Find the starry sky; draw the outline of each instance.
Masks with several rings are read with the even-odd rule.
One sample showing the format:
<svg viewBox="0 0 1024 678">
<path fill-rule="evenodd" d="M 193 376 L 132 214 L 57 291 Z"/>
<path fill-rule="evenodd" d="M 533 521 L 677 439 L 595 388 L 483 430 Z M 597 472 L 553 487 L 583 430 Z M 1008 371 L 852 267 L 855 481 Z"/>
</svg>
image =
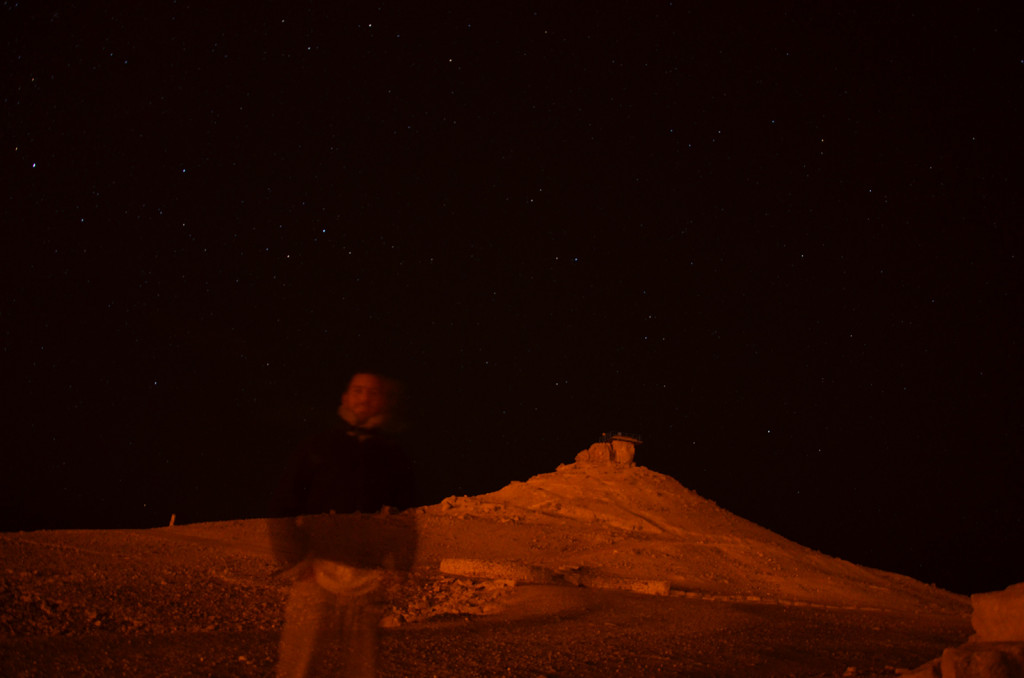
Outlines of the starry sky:
<svg viewBox="0 0 1024 678">
<path fill-rule="evenodd" d="M 1014 553 L 1024 527 L 1021 479 L 1022 228 L 1020 120 L 1024 119 L 1024 40 L 1021 11 L 906 3 L 879 8 L 850 4 L 597 3 L 581 10 L 520 3 L 249 3 L 244 10 L 191 2 L 34 3 L 3 1 L 3 190 L 0 196 L 0 336 L 4 391 L 0 529 L 143 527 L 266 515 L 266 496 L 284 459 L 300 440 L 329 424 L 349 374 L 368 367 L 398 373 L 410 386 L 421 503 L 487 491 L 557 468 L 608 430 L 640 434 L 639 463 L 673 477 L 721 506 L 812 548 L 966 593 L 1000 588 L 1023 579 Z"/>
</svg>

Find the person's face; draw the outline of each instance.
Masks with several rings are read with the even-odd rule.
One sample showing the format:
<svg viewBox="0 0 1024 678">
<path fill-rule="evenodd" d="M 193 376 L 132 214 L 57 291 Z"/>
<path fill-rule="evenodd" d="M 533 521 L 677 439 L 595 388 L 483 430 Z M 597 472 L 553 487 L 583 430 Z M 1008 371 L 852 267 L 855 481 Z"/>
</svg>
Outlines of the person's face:
<svg viewBox="0 0 1024 678">
<path fill-rule="evenodd" d="M 373 417 L 383 414 L 387 406 L 386 385 L 383 379 L 373 374 L 356 374 L 352 379 L 346 391 L 342 397 L 342 405 L 355 415 L 360 425 Z"/>
</svg>

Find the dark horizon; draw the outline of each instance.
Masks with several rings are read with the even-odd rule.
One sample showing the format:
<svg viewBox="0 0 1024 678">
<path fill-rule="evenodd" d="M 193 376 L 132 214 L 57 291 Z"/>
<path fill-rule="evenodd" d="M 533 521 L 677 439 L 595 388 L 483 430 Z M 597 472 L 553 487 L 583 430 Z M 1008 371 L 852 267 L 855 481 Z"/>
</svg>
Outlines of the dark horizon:
<svg viewBox="0 0 1024 678">
<path fill-rule="evenodd" d="M 7 6 L 5 127 L 10 174 L 0 207 L 5 444 L 0 477 L 0 529 L 152 527 L 178 522 L 258 517 L 278 467 L 298 442 L 329 422 L 352 371 L 378 365 L 405 377 L 414 392 L 413 448 L 424 484 L 418 502 L 487 492 L 556 468 L 610 429 L 643 435 L 637 463 L 674 478 L 727 510 L 813 549 L 968 594 L 1020 582 L 1015 556 L 1024 524 L 1022 493 L 1022 214 L 1019 188 L 1024 64 L 1020 9 L 703 9 L 670 2 L 645 11 L 607 6 L 581 13 L 537 7 L 288 8 L 258 3 L 241 15 L 166 1 L 145 8 L 119 2 L 99 10 L 55 4 Z"/>
</svg>

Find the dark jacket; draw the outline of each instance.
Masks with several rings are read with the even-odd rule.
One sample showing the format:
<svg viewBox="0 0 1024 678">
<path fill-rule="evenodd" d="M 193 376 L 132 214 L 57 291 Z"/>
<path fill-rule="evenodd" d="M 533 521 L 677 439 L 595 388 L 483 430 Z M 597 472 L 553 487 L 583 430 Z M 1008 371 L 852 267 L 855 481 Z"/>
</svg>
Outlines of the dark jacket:
<svg viewBox="0 0 1024 678">
<path fill-rule="evenodd" d="M 375 430 L 359 429 L 340 419 L 334 428 L 308 440 L 297 449 L 284 473 L 276 502 L 275 514 L 302 519 L 276 521 L 272 534 L 279 559 L 287 566 L 308 557 L 324 558 L 360 567 L 392 566 L 401 567 L 409 565 L 415 546 L 415 530 L 411 516 L 380 515 L 382 507 L 407 508 L 415 496 L 414 477 L 411 463 L 397 439 Z"/>
</svg>

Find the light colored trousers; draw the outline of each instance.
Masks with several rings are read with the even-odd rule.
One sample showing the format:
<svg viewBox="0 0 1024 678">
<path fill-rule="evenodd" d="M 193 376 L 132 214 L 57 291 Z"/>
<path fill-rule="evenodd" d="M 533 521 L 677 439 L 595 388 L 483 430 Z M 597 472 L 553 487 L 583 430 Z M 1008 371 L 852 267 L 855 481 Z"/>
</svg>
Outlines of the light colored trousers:
<svg viewBox="0 0 1024 678">
<path fill-rule="evenodd" d="M 285 610 L 285 621 L 280 640 L 276 676 L 280 678 L 309 678 L 326 675 L 348 678 L 371 678 L 375 676 L 378 645 L 378 629 L 382 613 L 378 595 L 384 579 L 383 571 L 360 569 L 322 559 L 310 559 L 293 568 L 296 578 L 290 589 Z"/>
</svg>

